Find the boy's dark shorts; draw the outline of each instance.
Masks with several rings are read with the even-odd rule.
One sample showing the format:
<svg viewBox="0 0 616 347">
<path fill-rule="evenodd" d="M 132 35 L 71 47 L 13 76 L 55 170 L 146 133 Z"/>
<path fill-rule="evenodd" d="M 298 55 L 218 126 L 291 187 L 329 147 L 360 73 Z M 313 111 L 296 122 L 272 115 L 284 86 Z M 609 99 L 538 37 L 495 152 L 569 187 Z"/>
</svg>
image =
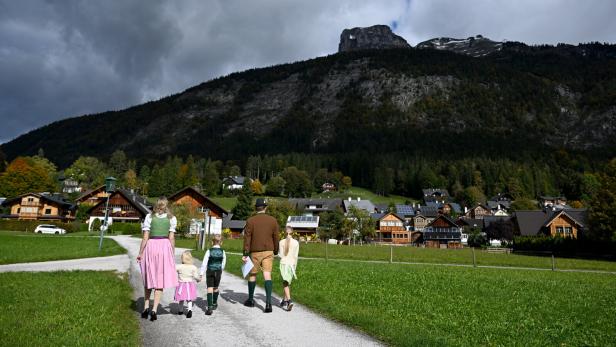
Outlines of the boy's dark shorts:
<svg viewBox="0 0 616 347">
<path fill-rule="evenodd" d="M 207 287 L 218 288 L 221 280 L 222 270 L 207 270 L 206 273 L 206 283 Z"/>
</svg>

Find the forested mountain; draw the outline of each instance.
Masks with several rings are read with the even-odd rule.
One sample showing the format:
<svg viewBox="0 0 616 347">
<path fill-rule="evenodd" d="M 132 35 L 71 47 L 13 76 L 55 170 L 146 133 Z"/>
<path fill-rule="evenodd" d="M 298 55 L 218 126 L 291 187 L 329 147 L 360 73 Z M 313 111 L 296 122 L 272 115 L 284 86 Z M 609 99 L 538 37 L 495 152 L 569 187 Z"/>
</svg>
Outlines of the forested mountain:
<svg viewBox="0 0 616 347">
<path fill-rule="evenodd" d="M 249 156 L 301 153 L 303 158 L 312 156 L 330 168 L 340 168 L 357 182 L 368 186 L 376 184 L 375 168 L 391 168 L 395 174 L 402 167 L 416 167 L 416 173 L 421 165 L 447 170 L 449 162 L 478 158 L 498 168 L 497 161 L 541 166 L 545 175 L 566 170 L 582 172 L 616 154 L 616 46 L 601 44 L 534 46 L 504 42 L 501 49 L 485 56 L 473 57 L 444 50 L 408 48 L 344 52 L 305 61 L 235 73 L 196 86 L 181 93 L 126 109 L 62 120 L 33 131 L 1 146 L 9 160 L 17 156 L 35 154 L 42 147 L 46 156 L 63 168 L 82 155 L 107 159 L 115 150 L 122 150 L 130 157 L 150 164 L 171 155 L 187 156 L 236 161 L 242 165 Z M 550 191 L 562 191 L 564 183 L 552 178 Z"/>
</svg>

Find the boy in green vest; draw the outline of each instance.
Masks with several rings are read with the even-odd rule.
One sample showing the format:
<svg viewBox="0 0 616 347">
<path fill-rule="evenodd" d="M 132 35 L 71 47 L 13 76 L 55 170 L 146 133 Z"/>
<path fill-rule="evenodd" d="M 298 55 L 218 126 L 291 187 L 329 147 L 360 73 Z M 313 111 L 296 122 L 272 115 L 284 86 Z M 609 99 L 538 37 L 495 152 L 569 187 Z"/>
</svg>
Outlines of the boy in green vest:
<svg viewBox="0 0 616 347">
<path fill-rule="evenodd" d="M 226 262 L 226 256 L 225 252 L 221 247 L 222 239 L 220 234 L 214 234 L 212 242 L 213 246 L 208 250 L 206 252 L 204 256 L 200 272 L 202 278 L 204 273 L 206 274 L 207 296 L 208 308 L 207 306 L 206 315 L 211 315 L 218 307 L 217 302 L 219 294 L 219 290 L 218 288 L 220 283 L 222 272 L 224 269 Z"/>
</svg>

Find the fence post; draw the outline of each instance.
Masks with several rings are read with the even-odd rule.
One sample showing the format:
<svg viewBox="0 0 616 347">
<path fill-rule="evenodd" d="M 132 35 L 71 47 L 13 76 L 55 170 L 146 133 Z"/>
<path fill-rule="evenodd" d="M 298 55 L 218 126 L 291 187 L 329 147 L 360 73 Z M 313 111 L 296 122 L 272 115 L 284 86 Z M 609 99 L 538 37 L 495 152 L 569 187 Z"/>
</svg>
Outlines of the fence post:
<svg viewBox="0 0 616 347">
<path fill-rule="evenodd" d="M 555 271 L 555 260 L 554 253 L 552 253 L 552 271 Z"/>
<path fill-rule="evenodd" d="M 475 249 L 476 248 L 472 247 L 473 264 L 473 267 L 476 267 L 476 262 Z"/>
<path fill-rule="evenodd" d="M 329 240 L 326 241 L 325 252 L 325 257 L 327 263 L 328 261 L 328 248 Z"/>
<path fill-rule="evenodd" d="M 390 261 L 388 262 L 393 263 L 393 245 L 390 245 Z"/>
</svg>

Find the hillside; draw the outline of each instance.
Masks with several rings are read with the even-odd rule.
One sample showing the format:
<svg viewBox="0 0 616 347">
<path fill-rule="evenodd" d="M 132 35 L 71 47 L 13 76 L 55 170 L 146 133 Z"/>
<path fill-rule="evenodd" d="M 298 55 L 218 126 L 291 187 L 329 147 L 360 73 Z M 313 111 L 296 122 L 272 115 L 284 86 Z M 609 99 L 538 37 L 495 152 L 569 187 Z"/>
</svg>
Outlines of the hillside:
<svg viewBox="0 0 616 347">
<path fill-rule="evenodd" d="M 504 43 L 500 49 L 482 57 L 474 57 L 437 49 L 404 48 L 345 52 L 305 61 L 236 73 L 201 84 L 176 95 L 123 110 L 67 119 L 44 126 L 3 145 L 2 149 L 9 160 L 19 155 L 34 154 L 41 147 L 49 159 L 64 167 L 83 154 L 106 158 L 115 150 L 122 149 L 132 158 L 153 160 L 176 154 L 184 156 L 190 154 L 218 159 L 241 159 L 253 154 L 298 153 L 372 153 L 397 152 L 409 155 L 440 155 L 457 156 L 474 155 L 515 157 L 521 154 L 562 148 L 585 153 L 593 153 L 605 158 L 616 154 L 616 46 L 596 44 L 530 47 L 519 43 Z"/>
</svg>

